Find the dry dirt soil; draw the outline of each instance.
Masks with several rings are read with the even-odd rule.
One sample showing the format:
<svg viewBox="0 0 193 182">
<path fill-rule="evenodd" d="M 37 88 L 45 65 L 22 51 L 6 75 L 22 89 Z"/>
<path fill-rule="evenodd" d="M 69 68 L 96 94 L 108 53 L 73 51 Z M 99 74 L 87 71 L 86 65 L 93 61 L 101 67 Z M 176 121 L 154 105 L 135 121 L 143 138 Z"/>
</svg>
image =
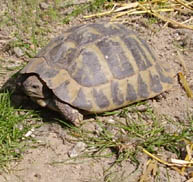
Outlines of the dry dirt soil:
<svg viewBox="0 0 193 182">
<path fill-rule="evenodd" d="M 0 182 L 83 182 L 102 182 L 106 181 L 121 182 L 136 182 L 142 174 L 149 157 L 141 153 L 138 158 L 140 164 L 139 168 L 135 171 L 135 165 L 128 160 L 123 162 L 119 165 L 114 166 L 108 171 L 105 170 L 114 162 L 114 157 L 98 159 L 86 158 L 79 158 L 76 160 L 65 162 L 69 157 L 68 153 L 76 143 L 70 142 L 65 139 L 69 137 L 65 129 L 61 128 L 59 124 L 51 122 L 44 122 L 42 126 L 34 131 L 33 132 L 34 137 L 39 141 L 38 147 L 28 149 L 23 155 L 22 160 L 9 164 L 14 168 L 8 173 L 0 173 Z M 192 113 L 193 109 L 193 104 L 192 100 L 188 98 L 183 88 L 179 83 L 177 73 L 181 72 L 185 73 L 188 82 L 191 88 L 193 88 L 193 30 L 179 29 L 172 27 L 165 26 L 161 23 L 148 25 L 148 20 L 140 16 L 138 16 L 123 23 L 129 28 L 138 33 L 141 38 L 145 39 L 156 53 L 160 62 L 162 62 L 165 67 L 172 70 L 175 81 L 173 88 L 159 97 L 159 98 L 148 101 L 156 113 L 166 115 L 178 122 L 185 122 L 189 113 Z M 159 177 L 156 178 L 150 177 L 148 181 L 151 182 L 155 181 L 166 182 L 186 182 L 186 177 L 182 176 L 177 172 L 163 165 L 159 165 Z M 12 55 L 1 51 L 1 55 L 16 61 L 13 63 L 7 62 L 3 63 L 10 67 L 14 64 L 20 65 L 23 62 L 13 54 Z M 69 25 L 61 26 L 57 29 L 61 30 L 65 30 L 71 26 L 90 22 L 78 18 L 72 21 Z M 10 76 L 10 72 L 5 72 L 0 78 L 1 87 Z M 6 44 L 6 39 L 0 43 L 0 47 Z M 91 20 L 94 21 L 104 21 L 101 19 Z M 0 35 L 3 34 L 3 30 L 0 30 Z M 57 31 L 51 36 L 54 37 Z"/>
</svg>

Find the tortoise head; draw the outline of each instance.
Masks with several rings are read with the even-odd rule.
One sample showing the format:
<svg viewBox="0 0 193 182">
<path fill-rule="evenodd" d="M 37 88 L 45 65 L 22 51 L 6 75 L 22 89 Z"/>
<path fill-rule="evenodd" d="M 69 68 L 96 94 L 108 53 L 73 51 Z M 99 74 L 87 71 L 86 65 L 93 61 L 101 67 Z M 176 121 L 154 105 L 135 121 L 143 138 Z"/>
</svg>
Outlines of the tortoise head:
<svg viewBox="0 0 193 182">
<path fill-rule="evenodd" d="M 26 95 L 27 95 L 34 101 L 43 107 L 45 107 L 47 104 L 47 99 L 45 99 L 49 97 L 49 90 L 44 82 L 42 80 L 41 81 L 37 75 L 29 75 L 22 83 L 22 87 Z"/>
</svg>

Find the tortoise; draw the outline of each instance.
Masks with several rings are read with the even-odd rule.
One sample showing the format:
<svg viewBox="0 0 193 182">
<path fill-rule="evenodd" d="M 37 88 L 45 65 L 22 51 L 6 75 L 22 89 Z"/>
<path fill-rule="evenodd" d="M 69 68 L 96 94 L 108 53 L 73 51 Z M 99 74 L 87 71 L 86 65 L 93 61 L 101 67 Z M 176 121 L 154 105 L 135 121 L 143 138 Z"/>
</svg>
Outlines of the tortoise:
<svg viewBox="0 0 193 182">
<path fill-rule="evenodd" d="M 172 86 L 173 80 L 171 73 L 164 68 L 157 60 L 156 56 L 145 41 L 140 39 L 138 35 L 124 25 L 117 23 L 109 23 L 94 23 L 77 26 L 71 28 L 52 40 L 47 46 L 40 50 L 36 57 L 32 58 L 30 62 L 19 72 L 22 74 L 22 90 L 34 101 L 43 107 L 47 107 L 62 114 L 63 117 L 78 126 L 83 119 L 84 114 L 100 113 L 117 109 L 139 101 L 154 97 L 167 90 Z"/>
</svg>

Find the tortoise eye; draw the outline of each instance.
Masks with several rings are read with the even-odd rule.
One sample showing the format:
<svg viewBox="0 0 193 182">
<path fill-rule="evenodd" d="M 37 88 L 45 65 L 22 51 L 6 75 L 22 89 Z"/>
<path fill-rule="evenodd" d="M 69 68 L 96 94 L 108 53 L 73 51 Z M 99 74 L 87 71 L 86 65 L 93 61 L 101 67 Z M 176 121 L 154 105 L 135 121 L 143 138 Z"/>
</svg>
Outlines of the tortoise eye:
<svg viewBox="0 0 193 182">
<path fill-rule="evenodd" d="M 38 85 L 34 85 L 33 84 L 32 88 L 36 89 L 40 87 Z"/>
</svg>

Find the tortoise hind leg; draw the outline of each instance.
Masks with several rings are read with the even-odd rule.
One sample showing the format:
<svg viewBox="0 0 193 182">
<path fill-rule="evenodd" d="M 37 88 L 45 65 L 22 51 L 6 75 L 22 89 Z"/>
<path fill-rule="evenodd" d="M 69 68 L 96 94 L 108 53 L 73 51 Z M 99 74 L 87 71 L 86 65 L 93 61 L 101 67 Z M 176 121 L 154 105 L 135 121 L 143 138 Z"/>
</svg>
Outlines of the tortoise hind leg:
<svg viewBox="0 0 193 182">
<path fill-rule="evenodd" d="M 83 115 L 76 109 L 65 103 L 56 98 L 54 99 L 53 100 L 55 107 L 54 111 L 55 110 L 56 110 L 60 112 L 63 117 L 67 120 L 71 122 L 76 126 L 80 126 L 80 122 L 81 123 L 83 119 Z"/>
</svg>

